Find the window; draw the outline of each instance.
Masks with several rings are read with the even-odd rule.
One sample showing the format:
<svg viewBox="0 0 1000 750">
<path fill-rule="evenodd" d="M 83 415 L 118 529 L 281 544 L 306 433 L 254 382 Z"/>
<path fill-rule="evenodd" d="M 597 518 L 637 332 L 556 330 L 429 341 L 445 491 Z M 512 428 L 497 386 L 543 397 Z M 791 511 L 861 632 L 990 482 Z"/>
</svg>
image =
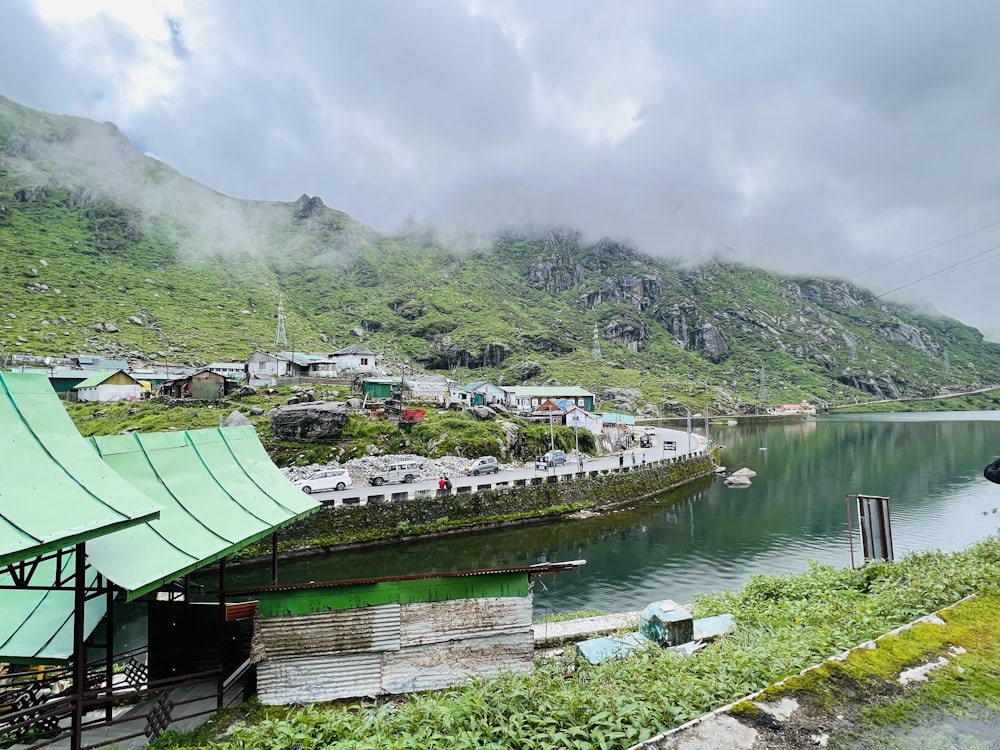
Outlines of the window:
<svg viewBox="0 0 1000 750">
<path fill-rule="evenodd" d="M 362 366 L 366 366 L 370 363 L 368 363 L 368 358 L 363 356 L 360 360 L 361 367 Z"/>
</svg>

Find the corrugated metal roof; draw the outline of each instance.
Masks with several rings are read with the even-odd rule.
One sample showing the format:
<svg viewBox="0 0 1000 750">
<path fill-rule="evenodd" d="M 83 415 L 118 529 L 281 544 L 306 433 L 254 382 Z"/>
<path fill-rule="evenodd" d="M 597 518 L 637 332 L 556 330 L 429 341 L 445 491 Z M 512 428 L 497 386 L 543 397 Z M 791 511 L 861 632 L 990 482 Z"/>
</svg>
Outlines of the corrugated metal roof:
<svg viewBox="0 0 1000 750">
<path fill-rule="evenodd" d="M 4 609 L 0 613 L 0 661 L 36 664 L 68 664 L 73 654 L 73 634 L 74 590 L 5 589 L 3 593 Z M 106 613 L 107 599 L 103 595 L 86 600 L 84 620 L 84 632 L 87 637 L 97 626 Z M 50 584 L 55 580 L 56 559 L 51 558 L 41 562 L 33 580 L 37 582 L 46 581 Z M 73 574 L 75 554 L 63 555 L 63 578 Z M 86 582 L 88 586 L 94 586 L 98 575 L 91 567 L 88 571 Z M 0 580 L 3 586 L 11 582 L 7 574 L 1 574 Z"/>
<path fill-rule="evenodd" d="M 28 559 L 155 518 L 161 510 L 156 503 L 127 483 L 102 462 L 94 460 L 93 452 L 76 429 L 48 380 L 24 374 L 0 372 L 0 451 L 5 467 L 0 476 L 0 566 Z"/>
<path fill-rule="evenodd" d="M 594 397 L 594 394 L 578 386 L 502 386 L 504 390 L 517 396 L 526 397 L 552 398 L 567 397 Z"/>
<path fill-rule="evenodd" d="M 105 462 L 130 484 L 156 500 L 164 508 L 157 520 L 92 541 L 88 548 L 89 557 L 97 569 L 126 590 L 130 600 L 198 568 L 215 561 L 319 509 L 319 503 L 293 486 L 269 459 L 252 425 L 176 432 L 105 436 L 90 439 Z"/>
<path fill-rule="evenodd" d="M 86 388 L 91 387 L 95 387 L 103 383 L 119 371 L 104 371 L 89 376 L 75 387 L 74 389 Z"/>
</svg>

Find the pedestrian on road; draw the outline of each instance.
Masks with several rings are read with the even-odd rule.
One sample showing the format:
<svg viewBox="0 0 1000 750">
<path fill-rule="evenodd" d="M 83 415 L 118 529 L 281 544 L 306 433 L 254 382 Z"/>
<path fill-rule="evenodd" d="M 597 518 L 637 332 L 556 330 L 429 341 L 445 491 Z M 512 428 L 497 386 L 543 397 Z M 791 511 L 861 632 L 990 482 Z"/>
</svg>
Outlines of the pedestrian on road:
<svg viewBox="0 0 1000 750">
<path fill-rule="evenodd" d="M 633 467 L 636 465 L 637 461 L 636 454 L 633 452 L 631 455 L 632 463 Z"/>
<path fill-rule="evenodd" d="M 645 467 L 646 461 L 646 455 L 644 451 L 641 456 L 641 463 L 643 467 Z"/>
<path fill-rule="evenodd" d="M 446 481 L 443 475 L 439 478 L 438 484 L 439 490 L 444 490 L 446 486 Z"/>
<path fill-rule="evenodd" d="M 444 478 L 445 480 L 445 487 L 446 491 L 450 493 L 452 489 L 453 485 L 450 479 L 446 474 Z"/>
<path fill-rule="evenodd" d="M 619 465 L 620 469 L 624 469 L 624 454 L 622 451 L 619 456 Z"/>
</svg>

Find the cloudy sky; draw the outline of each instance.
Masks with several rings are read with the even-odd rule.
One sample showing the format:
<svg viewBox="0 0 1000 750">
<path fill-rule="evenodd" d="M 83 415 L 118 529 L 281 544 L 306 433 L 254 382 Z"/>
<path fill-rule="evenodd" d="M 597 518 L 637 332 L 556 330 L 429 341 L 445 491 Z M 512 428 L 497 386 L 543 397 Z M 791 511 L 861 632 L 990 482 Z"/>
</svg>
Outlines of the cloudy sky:
<svg viewBox="0 0 1000 750">
<path fill-rule="evenodd" d="M 1000 342 L 1000 43 L 1000 4 L 995 0 L 698 0 L 390 0 L 118 0 L 0 0 L 0 93 L 32 107 L 116 123 L 136 146 L 219 191 L 241 198 L 292 200 L 307 192 L 379 229 L 394 230 L 409 218 L 453 229 L 555 224 L 577 227 L 589 235 L 627 238 L 649 255 L 726 258 L 786 272 L 845 276 L 893 301 L 921 303 L 977 327 Z"/>
</svg>

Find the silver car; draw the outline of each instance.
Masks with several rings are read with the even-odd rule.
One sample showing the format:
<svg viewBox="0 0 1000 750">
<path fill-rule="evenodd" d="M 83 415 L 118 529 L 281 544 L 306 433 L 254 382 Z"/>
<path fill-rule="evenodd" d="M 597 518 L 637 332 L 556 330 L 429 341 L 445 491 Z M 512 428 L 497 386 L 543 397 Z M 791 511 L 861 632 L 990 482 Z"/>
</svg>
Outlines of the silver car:
<svg viewBox="0 0 1000 750">
<path fill-rule="evenodd" d="M 475 459 L 472 463 L 465 467 L 464 471 L 466 475 L 477 476 L 483 474 L 495 474 L 499 472 L 499 462 L 494 456 L 486 456 Z"/>
</svg>

